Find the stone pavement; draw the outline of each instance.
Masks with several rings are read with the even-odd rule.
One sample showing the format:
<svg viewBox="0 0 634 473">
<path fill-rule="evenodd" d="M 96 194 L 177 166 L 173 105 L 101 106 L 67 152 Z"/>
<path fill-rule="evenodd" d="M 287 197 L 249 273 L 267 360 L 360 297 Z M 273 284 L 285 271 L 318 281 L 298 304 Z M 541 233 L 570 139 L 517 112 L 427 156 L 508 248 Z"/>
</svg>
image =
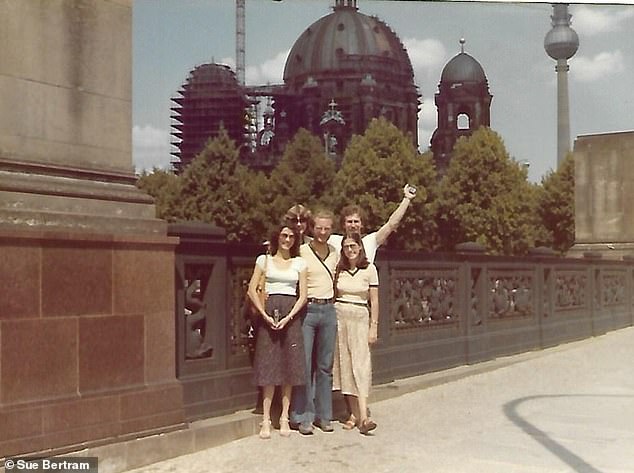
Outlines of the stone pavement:
<svg viewBox="0 0 634 473">
<path fill-rule="evenodd" d="M 433 380 L 426 383 L 413 379 L 377 388 L 374 398 L 386 398 L 371 404 L 373 417 L 379 426 L 374 435 L 365 437 L 354 431 L 343 431 L 338 423 L 334 432 L 329 434 L 316 430 L 314 435 L 305 437 L 295 432 L 288 438 L 280 437 L 276 430 L 271 440 L 261 440 L 255 435 L 191 454 L 132 470 L 136 473 L 200 472 L 211 473 L 250 472 L 349 472 L 546 473 L 560 472 L 615 473 L 634 472 L 634 326 L 598 337 L 541 351 L 518 355 L 455 370 L 455 376 L 442 384 L 433 383 L 434 374 L 419 378 Z M 408 386 L 427 386 L 408 393 Z M 389 390 L 405 394 L 390 398 Z"/>
</svg>

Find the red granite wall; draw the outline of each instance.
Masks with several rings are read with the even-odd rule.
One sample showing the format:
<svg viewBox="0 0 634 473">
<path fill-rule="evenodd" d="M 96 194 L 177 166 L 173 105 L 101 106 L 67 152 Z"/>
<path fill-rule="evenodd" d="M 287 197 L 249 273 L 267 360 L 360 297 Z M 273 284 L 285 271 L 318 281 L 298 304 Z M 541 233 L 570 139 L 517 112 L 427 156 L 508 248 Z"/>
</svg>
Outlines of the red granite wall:
<svg viewBox="0 0 634 473">
<path fill-rule="evenodd" d="M 103 442 L 110 442 L 183 426 L 182 389 L 175 377 L 174 280 L 174 246 L 177 239 L 164 237 L 103 236 L 20 230 L 0 233 L 0 457 L 49 449 L 61 451 Z"/>
</svg>

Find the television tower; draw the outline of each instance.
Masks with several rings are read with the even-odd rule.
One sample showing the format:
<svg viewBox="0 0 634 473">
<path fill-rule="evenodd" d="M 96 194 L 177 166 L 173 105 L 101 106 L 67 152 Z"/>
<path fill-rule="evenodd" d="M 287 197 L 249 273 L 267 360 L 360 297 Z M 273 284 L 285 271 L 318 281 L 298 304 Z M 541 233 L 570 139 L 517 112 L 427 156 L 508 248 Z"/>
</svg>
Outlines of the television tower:
<svg viewBox="0 0 634 473">
<path fill-rule="evenodd" d="M 552 29 L 546 35 L 544 41 L 544 47 L 548 55 L 557 61 L 555 68 L 557 75 L 557 167 L 561 164 L 570 150 L 570 125 L 568 91 L 568 72 L 569 68 L 567 61 L 578 51 L 579 41 L 577 33 L 570 27 L 572 15 L 568 14 L 568 4 L 553 4 L 553 14 L 551 18 Z"/>
<path fill-rule="evenodd" d="M 236 0 L 236 76 L 238 82 L 241 86 L 245 86 L 245 38 L 246 34 L 245 21 L 245 0 Z"/>
<path fill-rule="evenodd" d="M 236 10 L 236 26 L 235 30 L 236 38 L 236 78 L 241 86 L 245 86 L 245 51 L 246 33 L 245 16 L 246 6 L 245 4 L 246 0 L 235 0 Z M 280 2 L 283 0 L 271 0 L 275 2 Z"/>
</svg>

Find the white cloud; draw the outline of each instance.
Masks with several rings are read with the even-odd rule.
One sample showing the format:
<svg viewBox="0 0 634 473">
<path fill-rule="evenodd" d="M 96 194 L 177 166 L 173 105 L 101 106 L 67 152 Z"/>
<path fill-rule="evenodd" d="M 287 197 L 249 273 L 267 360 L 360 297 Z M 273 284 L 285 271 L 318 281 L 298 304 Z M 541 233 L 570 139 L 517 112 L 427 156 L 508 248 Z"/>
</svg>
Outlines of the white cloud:
<svg viewBox="0 0 634 473">
<path fill-rule="evenodd" d="M 273 58 L 266 60 L 260 64 L 254 65 L 249 65 L 248 56 L 246 59 L 247 63 L 245 71 L 245 81 L 247 85 L 277 84 L 281 83 L 286 59 L 291 49 L 277 53 Z M 224 57 L 218 62 L 228 66 L 235 72 L 236 66 L 235 58 L 231 57 Z"/>
<path fill-rule="evenodd" d="M 427 101 L 424 101 L 418 115 L 418 135 L 419 147 L 421 151 L 425 151 L 430 145 L 431 137 L 437 126 L 437 109 L 432 99 Z"/>
<path fill-rule="evenodd" d="M 573 10 L 572 26 L 579 34 L 589 36 L 602 33 L 619 31 L 627 27 L 627 21 L 634 18 L 634 9 L 630 7 L 625 7 L 618 9 L 608 8 L 610 9 L 604 9 L 596 7 L 579 6 Z"/>
<path fill-rule="evenodd" d="M 419 85 L 419 91 L 422 95 L 422 104 L 418 116 L 418 138 L 420 151 L 424 151 L 429 147 L 431 136 L 437 125 L 437 110 L 434 101 L 435 86 L 440 78 L 440 73 L 447 59 L 447 53 L 445 48 L 439 40 L 431 39 L 406 38 L 403 42 L 411 61 L 415 76 L 415 83 Z"/>
<path fill-rule="evenodd" d="M 436 79 L 436 76 L 446 60 L 447 54 L 444 46 L 439 40 L 433 39 L 428 39 L 406 38 L 403 42 L 411 61 L 416 78 L 417 83 L 433 78 Z"/>
<path fill-rule="evenodd" d="M 415 83 L 420 85 L 430 85 L 428 94 L 420 90 L 423 95 L 421 108 L 418 115 L 418 133 L 419 149 L 424 152 L 429 147 L 431 136 L 437 125 L 437 109 L 434 102 L 434 98 L 430 84 L 436 84 L 439 79 L 441 70 L 447 59 L 447 53 L 445 48 L 439 40 L 428 38 L 429 39 L 405 38 L 403 42 L 411 61 L 415 76 Z"/>
<path fill-rule="evenodd" d="M 170 142 L 170 135 L 169 131 L 156 128 L 150 125 L 139 126 L 135 125 L 132 130 L 133 148 L 133 161 L 137 170 L 148 170 L 154 167 L 168 168 L 172 159 L 170 153 L 171 149 Z"/>
<path fill-rule="evenodd" d="M 592 57 L 579 56 L 572 59 L 570 63 L 570 72 L 572 79 L 581 82 L 591 82 L 622 71 L 624 70 L 624 58 L 620 49 L 613 52 L 602 52 Z"/>
<path fill-rule="evenodd" d="M 419 151 L 423 152 L 427 151 L 430 147 L 430 143 L 432 135 L 435 129 L 428 129 L 421 125 L 421 122 L 419 122 L 418 127 L 418 145 Z"/>
<path fill-rule="evenodd" d="M 236 69 L 236 63 L 234 58 L 232 57 L 224 57 L 218 62 L 216 63 L 221 64 L 223 64 L 229 66 L 234 72 Z"/>
<path fill-rule="evenodd" d="M 283 73 L 287 57 L 291 49 L 279 52 L 276 56 L 265 61 L 261 64 L 253 66 L 247 66 L 245 73 L 246 75 L 246 84 L 277 84 L 282 83 Z"/>
<path fill-rule="evenodd" d="M 426 128 L 430 128 L 435 129 L 437 121 L 437 109 L 434 102 L 433 97 L 428 100 L 423 101 L 419 115 L 419 123 L 422 123 Z"/>
</svg>

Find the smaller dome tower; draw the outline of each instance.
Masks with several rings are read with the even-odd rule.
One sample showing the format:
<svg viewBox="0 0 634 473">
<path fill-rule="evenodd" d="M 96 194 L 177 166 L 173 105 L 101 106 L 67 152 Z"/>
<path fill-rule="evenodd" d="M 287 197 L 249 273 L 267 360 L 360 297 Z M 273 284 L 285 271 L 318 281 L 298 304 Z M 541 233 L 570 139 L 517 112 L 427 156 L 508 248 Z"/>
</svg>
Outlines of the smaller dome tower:
<svg viewBox="0 0 634 473">
<path fill-rule="evenodd" d="M 171 153 L 178 160 L 171 163 L 177 172 L 181 172 L 205 146 L 208 140 L 217 136 L 221 128 L 225 128 L 230 138 L 240 147 L 245 143 L 245 112 L 249 103 L 233 72 L 228 66 L 214 63 L 206 63 L 198 66 L 191 70 L 185 82 L 178 91 L 178 95 L 170 99 L 175 104 L 172 108 L 172 135 L 176 140 L 171 143 L 179 149 Z"/>
<path fill-rule="evenodd" d="M 478 61 L 464 51 L 465 40 L 460 38 L 461 52 L 449 61 L 443 69 L 439 86 L 439 91 L 435 96 L 435 101 L 438 111 L 437 128 L 434 132 L 431 139 L 431 147 L 439 176 L 444 174 L 449 164 L 454 144 L 460 136 L 469 136 L 478 128 L 482 126 L 490 126 L 490 107 L 492 96 L 489 92 L 488 83 L 484 70 Z"/>
</svg>

